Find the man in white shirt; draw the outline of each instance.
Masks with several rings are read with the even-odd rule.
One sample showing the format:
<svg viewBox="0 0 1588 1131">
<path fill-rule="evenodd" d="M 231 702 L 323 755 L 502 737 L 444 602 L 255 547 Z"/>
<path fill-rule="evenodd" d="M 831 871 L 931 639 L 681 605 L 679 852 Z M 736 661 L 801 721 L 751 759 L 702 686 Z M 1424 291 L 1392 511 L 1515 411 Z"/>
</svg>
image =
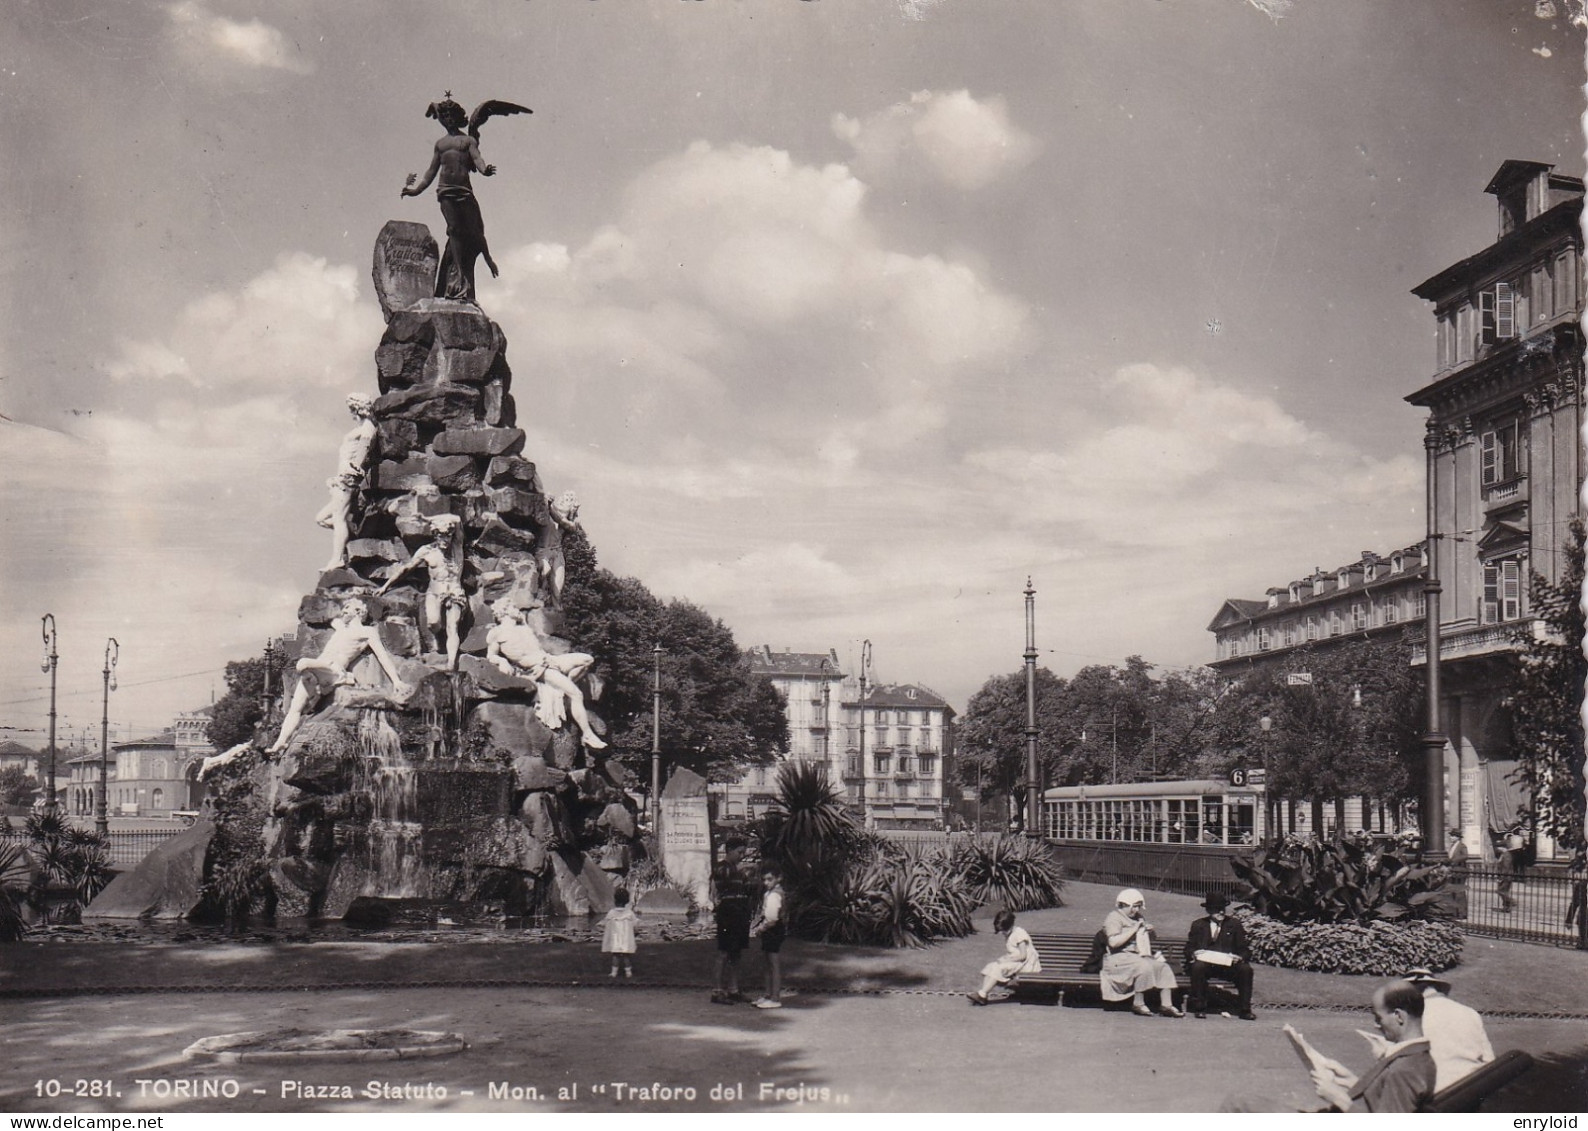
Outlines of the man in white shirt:
<svg viewBox="0 0 1588 1131">
<path fill-rule="evenodd" d="M 1441 1090 L 1496 1058 L 1486 1033 L 1482 1017 L 1474 1010 L 1447 997 L 1452 985 L 1426 969 L 1418 968 L 1408 972 L 1404 978 L 1424 993 L 1423 1033 L 1427 1036 L 1436 1070 L 1436 1090 Z"/>
</svg>

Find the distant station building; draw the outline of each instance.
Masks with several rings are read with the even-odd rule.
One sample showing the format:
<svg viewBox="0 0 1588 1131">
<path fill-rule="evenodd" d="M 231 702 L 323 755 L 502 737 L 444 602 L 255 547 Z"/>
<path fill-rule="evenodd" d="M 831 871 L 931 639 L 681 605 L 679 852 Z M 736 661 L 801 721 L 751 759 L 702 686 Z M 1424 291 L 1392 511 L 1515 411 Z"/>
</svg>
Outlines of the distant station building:
<svg viewBox="0 0 1588 1131">
<path fill-rule="evenodd" d="M 1393 638 L 1424 623 L 1426 615 L 1424 587 L 1427 571 L 1425 543 L 1419 542 L 1383 556 L 1366 550 L 1359 559 L 1328 570 L 1317 568 L 1307 576 L 1267 590 L 1266 599 L 1227 598 L 1207 629 L 1215 635 L 1216 658 L 1209 665 L 1231 679 L 1254 669 L 1290 672 L 1296 650 L 1304 647 L 1313 654 L 1344 642 Z"/>
<path fill-rule="evenodd" d="M 1571 521 L 1582 514 L 1579 492 L 1584 476 L 1581 440 L 1583 367 L 1582 180 L 1556 174 L 1548 164 L 1513 160 L 1504 162 L 1484 190 L 1497 199 L 1498 224 L 1496 242 L 1421 282 L 1412 293 L 1432 304 L 1437 331 L 1436 368 L 1432 380 L 1405 399 L 1428 412 L 1425 442 L 1436 574 L 1440 583 L 1441 730 L 1450 738 L 1446 753 L 1447 821 L 1476 853 L 1513 821 L 1522 798 L 1508 778 L 1517 764 L 1504 703 L 1517 672 L 1515 632 L 1531 620 L 1527 590 L 1531 572 L 1555 581 L 1565 571 Z M 1554 847 L 1540 838 L 1539 856 L 1548 856 Z M 1426 649 L 1418 647 L 1413 662 L 1426 663 Z"/>
</svg>

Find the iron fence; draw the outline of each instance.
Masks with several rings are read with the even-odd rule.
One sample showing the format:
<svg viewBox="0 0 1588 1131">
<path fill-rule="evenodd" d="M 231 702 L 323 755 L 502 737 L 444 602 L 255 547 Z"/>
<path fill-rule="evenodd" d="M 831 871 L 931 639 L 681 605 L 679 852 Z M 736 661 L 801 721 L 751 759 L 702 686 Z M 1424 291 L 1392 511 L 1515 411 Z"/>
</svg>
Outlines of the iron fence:
<svg viewBox="0 0 1588 1131">
<path fill-rule="evenodd" d="M 1054 840 L 1052 844 L 1067 874 L 1078 881 L 1115 883 L 1150 890 L 1202 895 L 1218 892 L 1234 897 L 1245 888 L 1230 867 L 1230 859 L 1250 855 L 1250 849 L 1212 846 Z"/>
<path fill-rule="evenodd" d="M 153 849 L 184 830 L 184 826 L 174 826 L 168 829 L 122 830 L 112 830 L 108 833 L 110 861 L 119 866 L 136 865 Z M 23 833 L 15 831 L 8 833 L 0 833 L 0 845 L 15 845 L 22 848 L 27 848 L 27 838 Z"/>
</svg>

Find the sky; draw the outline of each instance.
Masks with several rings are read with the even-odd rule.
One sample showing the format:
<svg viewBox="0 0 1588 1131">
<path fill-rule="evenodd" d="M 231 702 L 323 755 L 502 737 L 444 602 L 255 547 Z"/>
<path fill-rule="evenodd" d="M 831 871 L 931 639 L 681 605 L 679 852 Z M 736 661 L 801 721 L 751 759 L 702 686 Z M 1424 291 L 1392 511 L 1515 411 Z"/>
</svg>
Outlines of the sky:
<svg viewBox="0 0 1588 1131">
<path fill-rule="evenodd" d="M 423 109 L 449 89 L 466 106 L 497 97 L 535 110 L 486 124 L 481 147 L 498 174 L 475 182 L 501 278 L 480 281 L 481 307 L 504 328 L 526 449 L 551 493 L 573 489 L 602 564 L 720 617 L 742 645 L 838 652 L 848 671 L 869 638 L 878 680 L 929 685 L 960 709 L 988 677 L 1021 667 L 1026 578 L 1034 585 L 1040 661 L 1061 675 L 1137 653 L 1168 669 L 1212 659 L 1210 621 L 1223 602 L 1422 536 L 1422 413 L 1402 401 L 1434 373 L 1433 315 L 1409 288 L 1494 240 L 1495 207 L 1482 189 L 1504 159 L 1539 160 L 1583 176 L 1581 0 L 476 0 L 468 5 L 398 0 L 7 0 L 0 16 L 0 628 L 0 736 L 43 746 L 49 706 L 40 617 L 58 625 L 60 743 L 99 727 L 106 640 L 120 644 L 110 716 L 119 733 L 149 733 L 224 691 L 222 668 L 293 628 L 330 536 L 314 525 L 352 391 L 373 392 L 381 319 L 369 278 L 374 237 L 389 218 L 443 227 L 433 196 L 399 198 L 406 173 L 424 171 L 437 130 Z"/>
</svg>

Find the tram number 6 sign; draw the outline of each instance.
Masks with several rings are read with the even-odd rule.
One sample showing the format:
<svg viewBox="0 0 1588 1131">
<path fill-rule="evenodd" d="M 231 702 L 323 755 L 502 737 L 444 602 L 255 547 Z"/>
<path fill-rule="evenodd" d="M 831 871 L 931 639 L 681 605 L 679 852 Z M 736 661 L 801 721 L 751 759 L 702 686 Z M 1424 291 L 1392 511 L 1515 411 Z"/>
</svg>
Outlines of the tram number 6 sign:
<svg viewBox="0 0 1588 1131">
<path fill-rule="evenodd" d="M 1234 787 L 1245 787 L 1248 783 L 1248 771 L 1243 767 L 1236 767 L 1230 770 L 1228 777 L 1229 784 Z"/>
</svg>

